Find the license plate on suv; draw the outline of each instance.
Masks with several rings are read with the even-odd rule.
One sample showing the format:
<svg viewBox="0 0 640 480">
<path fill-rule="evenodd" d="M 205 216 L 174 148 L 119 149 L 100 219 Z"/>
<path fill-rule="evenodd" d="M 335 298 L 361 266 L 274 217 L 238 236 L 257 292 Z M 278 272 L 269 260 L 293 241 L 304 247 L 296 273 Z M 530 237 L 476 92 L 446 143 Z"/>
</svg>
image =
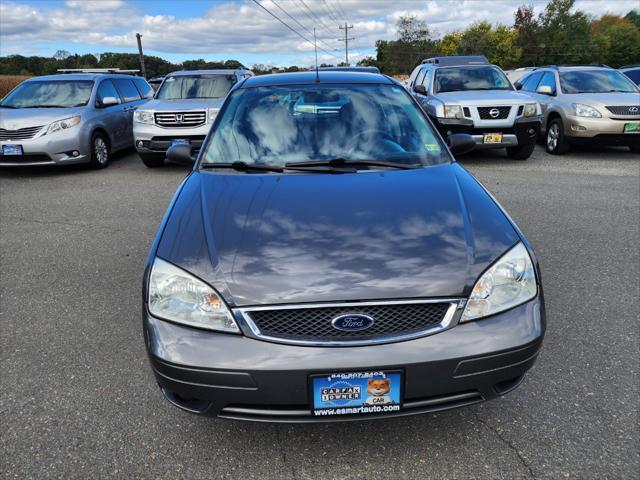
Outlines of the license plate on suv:
<svg viewBox="0 0 640 480">
<path fill-rule="evenodd" d="M 23 154 L 23 150 L 21 145 L 3 145 L 2 147 L 2 151 L 3 155 L 21 155 Z"/>
<path fill-rule="evenodd" d="M 358 415 L 376 413 L 388 413 L 400 411 L 401 407 L 403 380 L 403 371 L 379 371 L 377 372 L 359 372 L 316 375 L 310 377 L 310 386 L 312 398 L 311 409 L 314 416 Z"/>
<path fill-rule="evenodd" d="M 636 122 L 632 123 L 626 123 L 624 126 L 624 133 L 640 133 L 640 122 Z"/>
<path fill-rule="evenodd" d="M 173 139 L 172 138 L 170 146 L 179 145 L 190 145 L 190 140 L 188 139 Z"/>
<path fill-rule="evenodd" d="M 503 138 L 503 134 L 501 133 L 487 133 L 483 135 L 483 143 L 501 143 Z"/>
</svg>

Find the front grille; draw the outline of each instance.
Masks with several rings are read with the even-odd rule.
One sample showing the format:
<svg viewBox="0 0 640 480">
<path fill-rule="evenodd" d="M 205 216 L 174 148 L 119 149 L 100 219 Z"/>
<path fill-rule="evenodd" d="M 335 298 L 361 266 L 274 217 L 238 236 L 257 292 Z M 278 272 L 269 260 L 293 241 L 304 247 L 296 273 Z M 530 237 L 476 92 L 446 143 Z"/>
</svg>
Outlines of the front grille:
<svg viewBox="0 0 640 480">
<path fill-rule="evenodd" d="M 194 111 L 190 112 L 169 112 L 155 113 L 155 122 L 158 126 L 177 128 L 187 128 L 196 127 L 205 124 L 206 120 L 206 112 L 202 111 Z"/>
<path fill-rule="evenodd" d="M 495 107 L 477 107 L 478 112 L 481 119 L 488 120 L 497 120 L 504 119 L 508 118 L 511 108 L 510 106 L 499 106 Z M 496 115 L 496 111 L 498 112 Z"/>
<path fill-rule="evenodd" d="M 0 140 L 23 140 L 33 138 L 44 126 L 35 126 L 33 127 L 27 127 L 15 130 L 11 130 L 0 128 Z"/>
<path fill-rule="evenodd" d="M 401 337 L 440 327 L 453 304 L 449 302 L 427 303 L 412 303 L 357 304 L 275 309 L 251 310 L 246 312 L 258 331 L 257 336 L 276 338 L 286 341 L 317 342 L 383 341 L 390 338 Z M 332 324 L 332 320 L 339 316 L 348 314 L 364 314 L 374 319 L 373 325 L 363 331 L 345 331 L 336 329 Z"/>
<path fill-rule="evenodd" d="M 640 116 L 640 105 L 629 105 L 625 106 L 608 106 L 606 107 L 609 111 L 615 115 L 630 116 Z"/>
</svg>

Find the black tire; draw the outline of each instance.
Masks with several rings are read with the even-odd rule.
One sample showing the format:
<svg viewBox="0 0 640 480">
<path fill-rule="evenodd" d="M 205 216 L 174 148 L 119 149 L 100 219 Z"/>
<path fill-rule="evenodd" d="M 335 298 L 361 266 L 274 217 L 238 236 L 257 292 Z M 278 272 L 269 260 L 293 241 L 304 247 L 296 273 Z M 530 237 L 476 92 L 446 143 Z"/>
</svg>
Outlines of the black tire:
<svg viewBox="0 0 640 480">
<path fill-rule="evenodd" d="M 629 148 L 631 152 L 636 154 L 640 154 L 640 144 L 633 144 L 635 145 L 630 145 Z"/>
<path fill-rule="evenodd" d="M 110 158 L 108 138 L 103 133 L 97 132 L 92 135 L 90 149 L 91 147 L 91 159 L 89 164 L 91 168 L 98 169 L 102 169 L 108 166 Z"/>
<path fill-rule="evenodd" d="M 149 168 L 156 168 L 160 167 L 164 165 L 165 158 L 165 154 L 158 154 L 138 153 L 144 165 Z"/>
<path fill-rule="evenodd" d="M 534 150 L 536 145 L 535 141 L 514 147 L 507 147 L 506 149 L 508 157 L 512 159 L 519 160 L 525 160 L 529 158 L 532 154 Z"/>
<path fill-rule="evenodd" d="M 560 155 L 568 152 L 570 148 L 570 145 L 565 136 L 564 129 L 561 119 L 555 117 L 549 124 L 546 131 L 545 146 L 547 152 L 553 155 Z"/>
</svg>

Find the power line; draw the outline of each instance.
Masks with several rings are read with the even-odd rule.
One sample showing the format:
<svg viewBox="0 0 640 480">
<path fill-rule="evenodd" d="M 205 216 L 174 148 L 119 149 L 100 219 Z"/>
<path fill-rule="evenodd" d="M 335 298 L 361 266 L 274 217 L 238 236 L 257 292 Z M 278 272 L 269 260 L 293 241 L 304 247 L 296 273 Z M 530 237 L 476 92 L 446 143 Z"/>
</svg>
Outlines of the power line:
<svg viewBox="0 0 640 480">
<path fill-rule="evenodd" d="M 329 28 L 320 17 L 309 7 L 305 1 L 306 0 L 300 0 L 300 1 L 305 8 L 310 12 L 317 21 L 321 25 L 328 30 L 330 30 L 330 26 Z"/>
<path fill-rule="evenodd" d="M 322 0 L 322 2 L 331 19 L 337 23 L 340 23 L 340 20 L 336 15 L 334 11 L 327 1 L 328 0 Z"/>
<path fill-rule="evenodd" d="M 297 30 L 292 27 L 285 22 L 279 17 L 273 13 L 256 0 L 251 0 L 256 4 L 264 10 L 270 15 L 276 19 L 286 27 L 304 40 L 309 43 L 315 47 L 317 47 L 315 43 L 307 38 L 303 35 Z M 340 58 L 321 47 L 318 47 L 321 50 L 330 55 L 336 58 Z"/>
<path fill-rule="evenodd" d="M 297 8 L 299 8 L 301 12 L 305 15 L 308 20 L 310 20 L 311 24 L 315 25 L 319 27 L 317 20 L 312 16 L 310 15 L 310 11 L 307 6 L 305 11 L 305 5 L 302 4 L 302 0 L 296 0 L 297 4 Z M 323 28 L 322 30 L 328 34 L 332 35 L 334 34 L 333 29 L 331 29 Z"/>
<path fill-rule="evenodd" d="M 342 17 L 344 18 L 344 20 L 348 22 L 348 17 L 339 0 L 336 0 L 336 5 L 340 12 Z"/>
<path fill-rule="evenodd" d="M 302 28 L 310 35 L 315 35 L 313 31 L 309 30 L 306 26 L 301 23 L 282 7 L 274 0 L 271 0 L 272 3 L 286 15 L 297 24 Z M 318 40 L 330 49 L 334 49 L 334 47 L 333 47 L 322 40 Z"/>
</svg>

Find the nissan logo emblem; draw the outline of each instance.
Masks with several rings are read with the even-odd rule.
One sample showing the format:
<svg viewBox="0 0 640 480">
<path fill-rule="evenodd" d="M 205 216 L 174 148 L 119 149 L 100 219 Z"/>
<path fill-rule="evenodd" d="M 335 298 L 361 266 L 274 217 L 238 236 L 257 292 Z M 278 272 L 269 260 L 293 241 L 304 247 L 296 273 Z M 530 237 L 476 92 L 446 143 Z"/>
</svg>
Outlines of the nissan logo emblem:
<svg viewBox="0 0 640 480">
<path fill-rule="evenodd" d="M 496 108 L 494 108 L 489 111 L 489 115 L 493 118 L 497 118 L 500 114 L 500 111 Z"/>
<path fill-rule="evenodd" d="M 181 123 L 183 122 L 183 114 L 177 114 L 175 115 L 176 121 L 176 122 Z"/>
<path fill-rule="evenodd" d="M 637 108 L 639 107 L 631 106 L 633 107 L 629 107 L 629 112 L 632 113 L 637 113 L 639 109 Z"/>
</svg>

